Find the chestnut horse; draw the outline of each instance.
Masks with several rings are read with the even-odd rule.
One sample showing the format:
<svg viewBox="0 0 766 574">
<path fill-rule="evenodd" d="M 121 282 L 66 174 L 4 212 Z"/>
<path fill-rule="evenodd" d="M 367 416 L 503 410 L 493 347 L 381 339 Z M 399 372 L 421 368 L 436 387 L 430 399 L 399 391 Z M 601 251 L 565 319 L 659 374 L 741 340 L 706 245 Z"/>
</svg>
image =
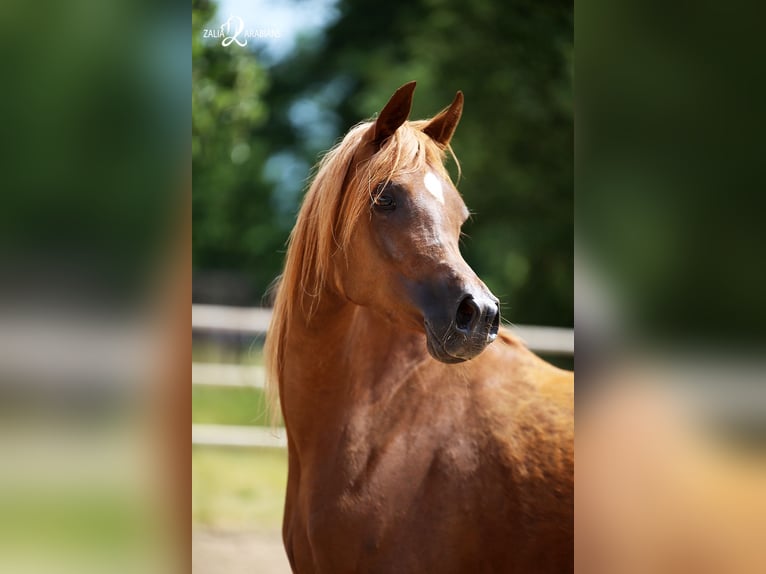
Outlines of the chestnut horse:
<svg viewBox="0 0 766 574">
<path fill-rule="evenodd" d="M 573 375 L 545 363 L 499 325 L 498 301 L 462 258 L 459 249 L 460 227 L 470 214 L 442 164 L 462 112 L 463 96 L 459 91 L 452 104 L 429 121 L 408 121 L 415 82 L 400 87 L 375 120 L 355 126 L 323 159 L 305 198 L 289 242 L 284 272 L 279 283 L 266 353 L 270 384 L 277 385 L 288 442 L 289 469 L 283 527 L 284 544 L 294 573 L 562 573 L 573 569 Z"/>
</svg>

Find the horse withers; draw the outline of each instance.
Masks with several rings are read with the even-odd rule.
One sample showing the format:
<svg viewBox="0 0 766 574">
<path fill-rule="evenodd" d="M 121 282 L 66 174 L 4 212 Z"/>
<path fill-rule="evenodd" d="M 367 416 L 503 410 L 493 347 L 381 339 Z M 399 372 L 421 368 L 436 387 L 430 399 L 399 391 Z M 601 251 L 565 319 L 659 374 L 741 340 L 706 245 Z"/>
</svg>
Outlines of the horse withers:
<svg viewBox="0 0 766 574">
<path fill-rule="evenodd" d="M 265 346 L 271 388 L 278 391 L 288 442 L 289 469 L 283 528 L 284 544 L 294 573 L 561 573 L 573 569 L 573 376 L 539 359 L 500 325 L 498 300 L 460 256 L 460 230 L 469 213 L 443 164 L 462 111 L 464 98 L 459 91 L 451 105 L 429 120 L 408 122 L 415 82 L 399 87 L 375 120 L 357 125 L 323 158 L 301 208 L 289 242 L 284 271 L 277 288 L 271 329 Z"/>
</svg>

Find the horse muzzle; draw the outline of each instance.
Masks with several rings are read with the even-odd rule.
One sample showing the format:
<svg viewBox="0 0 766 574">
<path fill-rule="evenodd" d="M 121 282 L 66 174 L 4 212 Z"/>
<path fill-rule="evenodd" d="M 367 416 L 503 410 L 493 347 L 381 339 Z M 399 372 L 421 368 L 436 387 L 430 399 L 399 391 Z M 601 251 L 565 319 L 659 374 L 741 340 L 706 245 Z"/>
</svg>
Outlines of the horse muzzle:
<svg viewBox="0 0 766 574">
<path fill-rule="evenodd" d="M 424 320 L 428 350 L 432 357 L 444 363 L 458 363 L 475 358 L 497 337 L 500 321 L 499 302 L 490 292 L 476 294 L 463 293 L 456 303 L 450 307 L 449 311 L 436 314 L 426 315 Z"/>
</svg>

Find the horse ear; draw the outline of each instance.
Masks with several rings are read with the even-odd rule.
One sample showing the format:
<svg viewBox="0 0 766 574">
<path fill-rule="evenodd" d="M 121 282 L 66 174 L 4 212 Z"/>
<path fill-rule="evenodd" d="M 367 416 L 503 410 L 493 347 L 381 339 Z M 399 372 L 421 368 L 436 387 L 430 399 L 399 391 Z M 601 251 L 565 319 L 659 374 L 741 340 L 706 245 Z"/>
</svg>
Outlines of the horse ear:
<svg viewBox="0 0 766 574">
<path fill-rule="evenodd" d="M 413 95 L 416 86 L 416 82 L 412 81 L 398 88 L 391 97 L 375 121 L 373 133 L 373 140 L 378 146 L 389 137 L 408 119 L 411 108 Z"/>
<path fill-rule="evenodd" d="M 461 118 L 464 100 L 463 93 L 458 91 L 453 101 L 450 105 L 435 116 L 425 127 L 422 131 L 428 135 L 436 142 L 446 147 L 449 143 Z"/>
</svg>

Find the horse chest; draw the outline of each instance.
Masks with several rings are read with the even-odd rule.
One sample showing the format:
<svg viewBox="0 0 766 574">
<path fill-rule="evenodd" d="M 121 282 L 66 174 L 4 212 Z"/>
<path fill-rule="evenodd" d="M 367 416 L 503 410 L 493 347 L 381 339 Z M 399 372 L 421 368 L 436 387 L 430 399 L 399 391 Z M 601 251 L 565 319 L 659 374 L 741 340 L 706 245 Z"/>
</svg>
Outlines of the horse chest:
<svg viewBox="0 0 766 574">
<path fill-rule="evenodd" d="M 460 572 L 455 568 L 471 557 L 470 563 L 477 563 L 480 545 L 474 533 L 467 533 L 480 518 L 477 513 L 476 494 L 460 468 L 453 459 L 454 454 L 438 451 L 419 457 L 391 446 L 383 451 L 370 450 L 363 459 L 364 464 L 347 460 L 341 467 L 317 472 L 314 480 L 304 485 L 305 515 L 305 531 L 318 572 L 388 572 L 397 571 Z"/>
</svg>

